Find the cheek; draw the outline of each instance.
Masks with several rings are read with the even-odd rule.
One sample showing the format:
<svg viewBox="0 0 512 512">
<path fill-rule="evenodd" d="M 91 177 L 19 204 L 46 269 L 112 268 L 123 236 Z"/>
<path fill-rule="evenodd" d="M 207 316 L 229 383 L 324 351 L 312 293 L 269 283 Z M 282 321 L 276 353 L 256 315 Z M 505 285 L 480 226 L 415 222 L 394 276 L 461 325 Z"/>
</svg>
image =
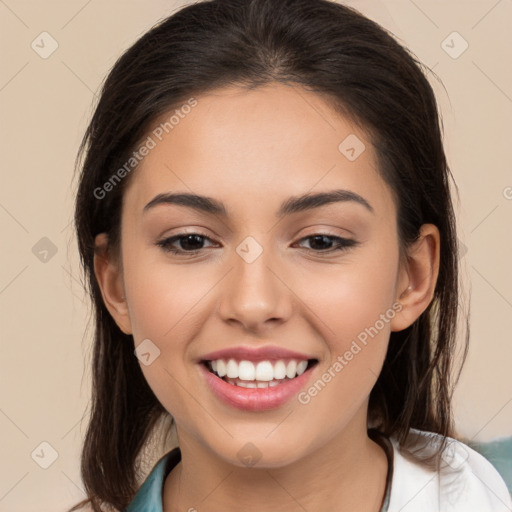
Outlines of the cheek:
<svg viewBox="0 0 512 512">
<path fill-rule="evenodd" d="M 387 350 L 390 332 L 390 322 L 395 312 L 389 302 L 389 294 L 375 290 L 371 295 L 351 293 L 348 285 L 343 291 L 331 294 L 337 302 L 335 307 L 325 301 L 326 313 L 323 319 L 330 329 L 322 328 L 322 334 L 329 351 L 328 359 L 323 361 L 309 387 L 302 391 L 297 398 L 308 414 L 311 430 L 321 429 L 323 437 L 329 438 L 348 424 L 351 419 L 364 407 L 381 371 Z"/>
<path fill-rule="evenodd" d="M 144 265 L 140 259 L 137 266 L 132 264 L 130 276 L 125 281 L 126 292 L 129 299 L 130 318 L 136 347 L 144 340 L 149 339 L 156 348 L 157 357 L 148 365 L 141 364 L 141 369 L 148 384 L 163 407 L 182 425 L 193 426 L 192 418 L 197 416 L 193 401 L 185 390 L 190 377 L 187 373 L 191 363 L 187 358 L 187 348 L 189 341 L 197 335 L 196 327 L 200 323 L 194 320 L 201 305 L 200 299 L 208 292 L 204 281 L 197 281 L 187 273 L 176 271 L 177 266 L 172 272 L 170 266 Z"/>
<path fill-rule="evenodd" d="M 141 364 L 141 369 L 149 385 L 161 403 L 177 421 L 186 424 L 198 414 L 188 393 L 184 391 L 183 383 L 190 379 L 190 356 L 188 350 L 190 342 L 197 338 L 208 314 L 204 309 L 209 307 L 208 298 L 219 278 L 211 268 L 206 265 L 171 265 L 161 261 L 155 262 L 148 253 L 128 246 L 125 252 L 125 284 L 126 294 L 129 299 L 129 314 L 136 347 L 144 340 L 149 339 L 157 348 L 160 354 L 148 366 Z"/>
<path fill-rule="evenodd" d="M 319 272 L 318 267 L 308 275 L 297 279 L 295 291 L 318 317 L 316 325 L 320 326 L 325 339 L 330 341 L 329 346 L 337 354 L 344 351 L 351 341 L 357 338 L 364 342 L 364 333 L 376 325 L 381 339 L 386 339 L 390 331 L 389 322 L 394 315 L 393 305 L 395 301 L 397 272 L 398 251 L 386 254 L 377 250 L 373 251 L 369 250 L 347 258 L 342 264 L 325 267 Z M 384 319 L 384 326 L 381 322 L 382 315 L 387 315 Z"/>
<path fill-rule="evenodd" d="M 129 302 L 130 317 L 135 340 L 139 341 L 145 338 L 149 338 L 161 343 L 165 340 L 174 339 L 180 339 L 186 331 L 187 336 L 193 335 L 190 329 L 203 305 L 203 300 L 211 290 L 215 281 L 212 275 L 212 270 L 203 265 L 169 264 L 160 260 L 156 262 L 149 258 L 147 253 L 141 252 L 132 252 L 127 260 L 128 270 L 125 274 L 125 286 Z"/>
<path fill-rule="evenodd" d="M 383 257 L 373 254 L 366 258 L 348 263 L 330 274 L 316 277 L 314 291 L 306 286 L 299 292 L 316 315 L 315 326 L 325 342 L 328 353 L 328 359 L 322 366 L 313 387 L 306 391 L 302 403 L 311 403 L 320 409 L 324 408 L 341 421 L 343 417 L 350 417 L 349 411 L 356 411 L 368 396 L 376 381 L 381 370 L 386 354 L 390 333 L 391 322 L 396 314 L 395 291 L 397 272 L 398 252 Z M 329 404 L 339 404 L 340 409 L 335 406 L 329 410 Z M 347 415 L 339 416 L 342 409 Z"/>
</svg>

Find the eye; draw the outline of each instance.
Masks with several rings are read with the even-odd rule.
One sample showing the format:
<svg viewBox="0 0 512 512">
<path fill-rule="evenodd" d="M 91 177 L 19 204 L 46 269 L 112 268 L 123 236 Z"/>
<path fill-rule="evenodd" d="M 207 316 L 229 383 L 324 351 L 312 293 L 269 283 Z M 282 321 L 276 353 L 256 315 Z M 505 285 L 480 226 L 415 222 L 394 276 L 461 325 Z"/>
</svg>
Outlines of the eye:
<svg viewBox="0 0 512 512">
<path fill-rule="evenodd" d="M 156 244 L 166 252 L 183 255 L 187 254 L 192 255 L 199 253 L 204 248 L 202 246 L 206 240 L 213 242 L 210 238 L 200 233 L 181 233 L 156 242 Z M 302 238 L 299 242 L 306 241 L 310 241 L 310 248 L 305 248 L 310 252 L 320 254 L 346 250 L 351 247 L 358 245 L 357 241 L 333 235 L 319 233 Z M 181 246 L 176 248 L 176 243 Z M 333 241 L 335 242 L 333 249 Z"/>
<path fill-rule="evenodd" d="M 177 254 L 196 254 L 204 247 L 200 247 L 205 240 L 212 240 L 205 235 L 198 233 L 181 233 L 174 236 L 159 241 L 155 243 L 165 251 Z M 182 248 L 176 248 L 174 244 L 178 241 Z"/>
<path fill-rule="evenodd" d="M 346 250 L 351 247 L 358 245 L 359 242 L 355 240 L 328 234 L 319 233 L 303 238 L 298 242 L 310 240 L 310 245 L 312 248 L 307 250 L 320 254 L 325 253 L 333 253 L 331 252 Z M 333 249 L 332 247 L 333 243 L 333 239 L 336 243 Z"/>
</svg>

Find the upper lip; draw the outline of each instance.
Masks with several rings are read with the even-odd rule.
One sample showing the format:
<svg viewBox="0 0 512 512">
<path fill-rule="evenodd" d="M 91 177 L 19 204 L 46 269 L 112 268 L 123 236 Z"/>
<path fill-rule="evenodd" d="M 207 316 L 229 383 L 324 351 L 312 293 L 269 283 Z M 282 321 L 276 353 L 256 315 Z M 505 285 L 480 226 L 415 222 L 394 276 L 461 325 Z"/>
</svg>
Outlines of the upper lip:
<svg viewBox="0 0 512 512">
<path fill-rule="evenodd" d="M 202 361 L 208 361 L 222 359 L 249 360 L 250 361 L 275 360 L 284 359 L 293 359 L 304 360 L 315 359 L 315 357 L 313 356 L 289 350 L 276 346 L 265 346 L 256 348 L 240 346 L 218 350 L 207 354 L 206 354 L 199 359 Z"/>
</svg>

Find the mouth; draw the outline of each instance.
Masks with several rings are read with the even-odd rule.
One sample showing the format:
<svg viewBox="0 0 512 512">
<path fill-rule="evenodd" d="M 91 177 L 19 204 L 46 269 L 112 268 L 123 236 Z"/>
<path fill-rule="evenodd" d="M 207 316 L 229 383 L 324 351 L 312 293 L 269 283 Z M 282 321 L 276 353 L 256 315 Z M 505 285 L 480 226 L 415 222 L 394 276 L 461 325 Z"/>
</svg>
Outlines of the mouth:
<svg viewBox="0 0 512 512">
<path fill-rule="evenodd" d="M 298 359 L 289 359 L 259 360 L 257 361 L 228 359 L 202 360 L 198 366 L 207 386 L 212 394 L 227 406 L 250 412 L 261 412 L 280 407 L 289 402 L 304 388 L 312 377 L 318 364 L 318 359 Z"/>
<path fill-rule="evenodd" d="M 210 373 L 232 386 L 254 389 L 261 389 L 277 387 L 287 382 L 295 380 L 318 364 L 318 359 L 298 360 L 300 359 L 288 358 L 290 359 L 266 360 L 256 361 L 228 359 L 204 360 L 200 362 L 206 369 Z"/>
</svg>

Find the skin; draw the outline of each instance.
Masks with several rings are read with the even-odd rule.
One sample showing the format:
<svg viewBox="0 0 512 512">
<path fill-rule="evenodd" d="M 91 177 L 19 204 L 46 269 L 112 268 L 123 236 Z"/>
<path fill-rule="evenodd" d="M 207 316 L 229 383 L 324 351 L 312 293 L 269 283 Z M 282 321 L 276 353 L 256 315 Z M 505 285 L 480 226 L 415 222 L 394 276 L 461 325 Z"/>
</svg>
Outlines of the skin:
<svg viewBox="0 0 512 512">
<path fill-rule="evenodd" d="M 376 154 L 366 133 L 332 110 L 323 97 L 295 86 L 275 84 L 251 91 L 230 87 L 197 98 L 198 104 L 143 160 L 130 180 L 123 199 L 120 260 L 109 251 L 106 234 L 98 234 L 95 270 L 108 309 L 122 331 L 133 335 L 135 346 L 148 337 L 160 350 L 160 356 L 142 370 L 154 393 L 175 420 L 183 460 L 164 481 L 163 512 L 197 510 L 204 511 L 272 511 L 337 510 L 379 511 L 384 496 L 387 461 L 383 449 L 367 437 L 368 398 L 383 364 L 391 331 L 401 330 L 413 323 L 431 302 L 439 267 L 439 233 L 435 225 L 423 225 L 419 240 L 409 248 L 407 261 L 400 260 L 393 194 L 377 171 Z M 261 412 L 242 411 L 218 401 L 204 381 L 196 361 L 206 353 L 227 347 L 276 345 L 311 355 L 320 360 L 306 388 L 316 381 L 364 330 L 399 303 L 401 308 L 352 360 L 306 406 L 294 398 L 280 408 Z M 278 206 L 289 197 L 337 189 L 347 189 L 364 197 L 374 212 L 353 201 L 337 202 L 276 219 Z M 224 202 L 229 215 L 225 218 L 176 205 L 159 205 L 143 213 L 144 206 L 159 193 L 178 192 L 202 194 Z M 155 242 L 185 231 L 208 236 L 195 247 L 203 247 L 198 254 L 181 256 L 166 252 Z M 355 161 L 349 161 L 337 148 L 349 134 L 355 134 L 367 147 Z M 248 264 L 235 250 L 248 235 L 254 238 L 264 250 L 256 260 Z M 336 238 L 315 244 L 309 237 L 319 233 L 357 240 L 358 244 L 341 251 L 325 252 L 336 245 Z M 236 454 L 250 441 L 262 455 L 255 467 L 245 467 Z M 173 245 L 187 251 L 186 241 Z"/>
</svg>

